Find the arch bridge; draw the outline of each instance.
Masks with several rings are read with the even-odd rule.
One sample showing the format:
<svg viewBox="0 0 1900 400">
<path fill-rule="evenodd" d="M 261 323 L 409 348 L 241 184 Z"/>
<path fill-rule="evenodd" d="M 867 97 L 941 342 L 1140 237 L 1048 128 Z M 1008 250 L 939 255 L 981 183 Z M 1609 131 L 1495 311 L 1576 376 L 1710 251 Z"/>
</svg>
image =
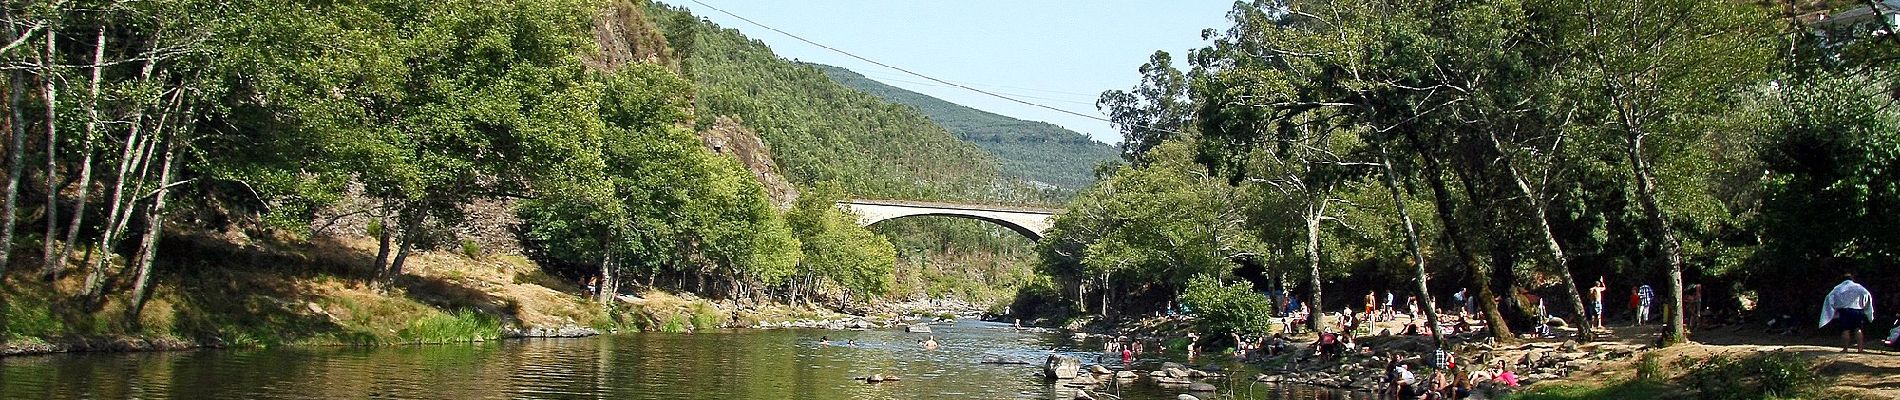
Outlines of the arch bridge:
<svg viewBox="0 0 1900 400">
<path fill-rule="evenodd" d="M 903 201 L 857 199 L 838 202 L 839 206 L 853 212 L 859 216 L 859 225 L 866 226 L 887 220 L 918 216 L 940 216 L 973 219 L 997 224 L 1021 234 L 1033 241 L 1039 241 L 1052 224 L 1054 216 L 1059 210 L 983 205 Z"/>
</svg>

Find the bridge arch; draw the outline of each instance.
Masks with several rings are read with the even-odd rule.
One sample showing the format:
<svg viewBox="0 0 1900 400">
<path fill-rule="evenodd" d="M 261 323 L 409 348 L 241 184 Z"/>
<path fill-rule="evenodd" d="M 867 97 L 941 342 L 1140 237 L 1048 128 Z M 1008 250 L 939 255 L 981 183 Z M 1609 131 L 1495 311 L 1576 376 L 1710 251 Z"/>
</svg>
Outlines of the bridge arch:
<svg viewBox="0 0 1900 400">
<path fill-rule="evenodd" d="M 1050 228 L 1056 211 L 1050 210 L 942 203 L 907 202 L 878 200 L 847 200 L 839 203 L 839 206 L 858 214 L 860 226 L 869 226 L 879 222 L 901 218 L 925 216 L 939 216 L 980 220 L 1002 226 L 1023 235 L 1033 241 L 1040 241 L 1044 233 Z"/>
</svg>

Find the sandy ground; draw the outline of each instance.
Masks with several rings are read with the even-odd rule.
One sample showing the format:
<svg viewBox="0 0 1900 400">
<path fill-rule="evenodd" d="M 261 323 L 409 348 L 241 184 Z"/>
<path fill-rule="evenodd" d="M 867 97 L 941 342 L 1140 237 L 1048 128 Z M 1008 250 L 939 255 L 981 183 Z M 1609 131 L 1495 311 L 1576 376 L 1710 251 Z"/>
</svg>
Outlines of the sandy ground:
<svg viewBox="0 0 1900 400">
<path fill-rule="evenodd" d="M 1691 334 L 1692 343 L 1658 349 L 1645 349 L 1658 355 L 1666 368 L 1670 368 L 1672 361 L 1687 357 L 1691 359 L 1704 359 L 1717 355 L 1737 357 L 1759 352 L 1786 351 L 1813 358 L 1822 373 L 1836 378 L 1833 388 L 1844 393 L 1879 399 L 1900 399 L 1900 353 L 1884 347 L 1879 341 L 1884 335 L 1868 332 L 1865 352 L 1842 352 L 1839 335 L 1785 335 L 1770 333 L 1761 328 L 1750 325 L 1732 325 L 1707 329 Z M 1636 357 L 1604 363 L 1563 378 L 1545 381 L 1539 384 L 1594 382 L 1628 378 L 1634 374 Z M 1645 347 L 1661 334 L 1661 326 L 1619 327 L 1613 325 L 1605 344 L 1639 347 Z M 1686 372 L 1670 370 L 1671 375 Z"/>
</svg>

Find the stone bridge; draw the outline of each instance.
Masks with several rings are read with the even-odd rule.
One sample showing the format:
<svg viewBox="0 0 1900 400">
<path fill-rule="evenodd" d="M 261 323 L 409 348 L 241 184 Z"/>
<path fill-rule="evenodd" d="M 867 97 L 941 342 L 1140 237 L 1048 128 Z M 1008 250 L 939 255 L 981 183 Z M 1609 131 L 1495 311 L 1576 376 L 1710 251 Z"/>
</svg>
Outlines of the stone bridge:
<svg viewBox="0 0 1900 400">
<path fill-rule="evenodd" d="M 1017 232 L 1034 241 L 1039 241 L 1051 225 L 1058 210 L 981 205 L 880 200 L 848 200 L 840 202 L 839 206 L 859 215 L 859 225 L 866 226 L 887 220 L 918 216 L 940 216 L 973 219 L 997 224 Z"/>
</svg>

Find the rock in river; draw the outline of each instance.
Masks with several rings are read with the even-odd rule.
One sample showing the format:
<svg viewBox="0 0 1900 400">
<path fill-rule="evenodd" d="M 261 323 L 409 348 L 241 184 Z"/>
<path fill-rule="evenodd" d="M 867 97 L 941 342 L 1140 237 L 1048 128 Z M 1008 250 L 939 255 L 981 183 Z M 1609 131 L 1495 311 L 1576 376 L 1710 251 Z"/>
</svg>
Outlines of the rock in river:
<svg viewBox="0 0 1900 400">
<path fill-rule="evenodd" d="M 1213 385 L 1208 383 L 1202 382 L 1196 382 L 1189 385 L 1188 390 L 1195 392 L 1214 392 L 1217 388 Z"/>
<path fill-rule="evenodd" d="M 1058 354 L 1049 356 L 1045 363 L 1044 370 L 1044 376 L 1051 379 L 1072 379 L 1076 377 L 1081 367 L 1080 361 L 1074 357 Z"/>
</svg>

